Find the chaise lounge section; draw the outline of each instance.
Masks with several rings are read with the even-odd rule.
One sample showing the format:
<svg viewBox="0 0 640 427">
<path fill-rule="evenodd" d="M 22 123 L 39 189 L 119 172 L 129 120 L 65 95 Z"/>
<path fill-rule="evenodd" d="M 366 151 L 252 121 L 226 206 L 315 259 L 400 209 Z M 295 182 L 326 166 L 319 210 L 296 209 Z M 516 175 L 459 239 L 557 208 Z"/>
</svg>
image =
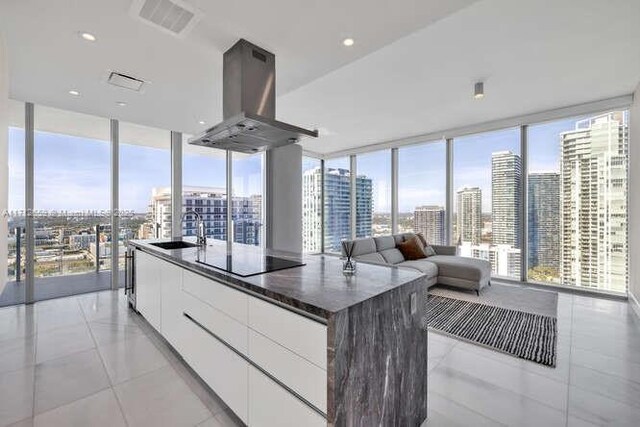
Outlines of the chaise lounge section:
<svg viewBox="0 0 640 427">
<path fill-rule="evenodd" d="M 487 260 L 457 256 L 457 248 L 453 246 L 430 245 L 436 254 L 422 259 L 414 260 L 406 260 L 397 245 L 417 236 L 413 233 L 402 233 L 397 235 L 357 239 L 353 241 L 353 258 L 358 261 L 378 264 L 391 265 L 402 268 L 409 268 L 417 270 L 425 274 L 428 287 L 439 284 L 480 292 L 485 286 L 490 285 L 491 265 Z"/>
</svg>

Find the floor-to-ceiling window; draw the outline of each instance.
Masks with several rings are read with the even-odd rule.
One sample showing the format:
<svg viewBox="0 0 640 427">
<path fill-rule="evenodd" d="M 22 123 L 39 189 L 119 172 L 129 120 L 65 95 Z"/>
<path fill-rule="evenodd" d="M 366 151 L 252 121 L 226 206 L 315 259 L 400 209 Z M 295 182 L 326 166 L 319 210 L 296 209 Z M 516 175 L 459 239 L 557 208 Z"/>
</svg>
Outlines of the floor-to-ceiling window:
<svg viewBox="0 0 640 427">
<path fill-rule="evenodd" d="M 321 162 L 319 159 L 302 156 L 302 234 L 303 252 L 308 253 L 316 253 L 321 251 L 322 247 L 322 179 Z"/>
<path fill-rule="evenodd" d="M 264 153 L 250 155 L 234 152 L 232 156 L 232 206 L 233 242 L 259 246 L 264 245 L 263 237 L 264 215 L 263 201 L 264 165 Z"/>
<path fill-rule="evenodd" d="M 341 252 L 341 240 L 351 239 L 351 190 L 350 181 L 351 177 L 350 168 L 350 160 L 348 156 L 343 158 L 331 159 L 325 161 L 324 183 L 324 210 L 325 214 L 324 235 L 324 247 L 326 252 Z"/>
<path fill-rule="evenodd" d="M 430 244 L 442 245 L 447 243 L 445 218 L 446 208 L 446 141 L 442 141 L 404 147 L 398 149 L 398 231 L 421 233 Z"/>
<path fill-rule="evenodd" d="M 19 102 L 10 102 L 10 125 L 8 131 L 8 144 L 7 148 L 8 162 L 7 214 L 7 281 L 0 295 L 0 306 L 24 300 L 25 294 L 24 276 L 25 272 L 25 176 L 25 155 L 24 104 Z"/>
<path fill-rule="evenodd" d="M 386 150 L 356 155 L 356 183 L 355 187 L 356 195 L 356 238 L 364 237 L 388 235 L 392 233 L 391 214 L 391 150 Z"/>
<path fill-rule="evenodd" d="M 521 211 L 522 161 L 520 151 L 520 128 L 502 130 L 454 138 L 453 168 L 454 214 L 454 240 L 459 247 L 461 255 L 485 259 L 491 262 L 493 275 L 520 279 L 521 235 Z"/>
<path fill-rule="evenodd" d="M 102 118 L 40 106 L 35 107 L 34 170 L 34 220 L 35 252 L 34 269 L 35 277 L 57 276 L 91 272 L 101 268 L 110 268 L 107 252 L 111 238 L 109 226 L 110 218 L 110 183 L 109 120 Z"/>
<path fill-rule="evenodd" d="M 226 171 L 226 152 L 223 150 L 187 144 L 188 137 L 184 135 L 182 171 L 183 191 L 182 196 L 184 217 L 182 232 L 184 236 L 195 236 L 197 232 L 197 225 L 196 216 L 191 214 L 192 211 L 201 215 L 207 237 L 216 240 L 227 240 L 227 226 L 226 222 L 227 208 Z"/>
<path fill-rule="evenodd" d="M 627 194 L 628 134 L 627 111 L 615 111 L 606 113 L 571 118 L 529 126 L 527 130 L 528 152 L 528 267 L 527 276 L 529 281 L 558 284 L 624 293 L 627 287 Z"/>
<path fill-rule="evenodd" d="M 166 238 L 171 237 L 171 186 L 170 131 L 125 122 L 119 122 L 119 194 L 120 230 L 118 235 L 120 264 L 122 270 L 126 243 L 129 239 Z"/>
</svg>

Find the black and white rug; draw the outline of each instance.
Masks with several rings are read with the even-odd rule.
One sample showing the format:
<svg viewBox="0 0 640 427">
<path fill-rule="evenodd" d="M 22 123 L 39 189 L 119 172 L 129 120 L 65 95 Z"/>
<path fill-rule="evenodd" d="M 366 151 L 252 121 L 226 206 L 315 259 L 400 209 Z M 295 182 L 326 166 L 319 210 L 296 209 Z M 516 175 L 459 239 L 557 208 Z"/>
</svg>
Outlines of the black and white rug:
<svg viewBox="0 0 640 427">
<path fill-rule="evenodd" d="M 557 346 L 557 294 L 519 288 L 505 290 L 497 284 L 483 291 L 485 295 L 484 300 L 473 301 L 467 293 L 437 289 L 430 290 L 427 303 L 426 324 L 432 331 L 441 333 L 479 345 L 487 347 L 550 367 L 555 367 Z M 521 307 L 517 310 L 505 307 L 505 298 L 494 297 L 500 304 L 488 304 L 486 300 L 491 301 L 489 294 L 491 288 L 496 288 L 493 295 L 512 293 L 511 297 L 519 299 L 533 296 L 531 292 L 544 292 L 552 295 L 536 295 L 540 300 L 529 309 Z"/>
</svg>

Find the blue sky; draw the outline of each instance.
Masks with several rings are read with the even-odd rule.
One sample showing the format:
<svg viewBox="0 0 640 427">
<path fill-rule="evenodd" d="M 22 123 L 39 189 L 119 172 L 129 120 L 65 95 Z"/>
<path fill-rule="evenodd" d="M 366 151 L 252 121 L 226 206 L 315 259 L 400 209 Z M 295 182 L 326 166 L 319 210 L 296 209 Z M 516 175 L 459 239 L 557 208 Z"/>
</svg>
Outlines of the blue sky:
<svg viewBox="0 0 640 427">
<path fill-rule="evenodd" d="M 411 212 L 416 206 L 433 204 L 444 206 L 445 202 L 446 172 L 446 147 L 443 141 L 434 142 L 403 147 L 399 151 L 399 212 Z M 508 129 L 456 138 L 454 144 L 454 190 L 467 186 L 479 186 L 483 192 L 483 211 L 491 212 L 491 156 L 493 152 L 507 150 L 520 154 L 519 139 L 519 128 Z M 556 121 L 529 127 L 528 139 L 529 145 L 529 172 L 558 172 L 560 153 L 559 134 L 564 131 L 574 130 L 575 122 L 583 117 Z M 360 155 L 358 159 L 358 174 L 373 178 L 374 209 L 379 212 L 388 212 L 390 208 L 390 151 L 386 151 Z M 345 158 L 327 160 L 326 168 L 349 168 L 349 159 Z M 316 162 L 303 163 L 303 168 L 318 166 Z"/>
<path fill-rule="evenodd" d="M 109 147 L 105 141 L 40 132 L 36 132 L 35 147 L 35 208 L 45 210 L 92 210 L 109 209 Z M 400 148 L 399 153 L 399 208 L 401 212 L 410 212 L 418 205 L 429 204 L 445 205 L 445 145 L 442 141 Z M 166 187 L 170 185 L 170 150 L 127 144 L 120 146 L 120 204 L 122 209 L 146 212 L 152 187 Z M 480 186 L 483 191 L 483 210 L 488 213 L 491 208 L 491 153 L 505 149 L 519 153 L 518 129 L 514 128 L 457 138 L 454 144 L 454 189 L 466 186 Z M 573 129 L 576 118 L 529 126 L 529 172 L 559 171 L 559 132 Z M 390 151 L 358 155 L 358 174 L 372 178 L 374 185 L 374 207 L 377 212 L 388 212 L 390 208 Z M 223 157 L 198 155 L 184 152 L 183 185 L 188 186 L 225 187 L 225 161 Z M 23 209 L 24 203 L 24 130 L 9 128 L 9 209 Z M 234 160 L 234 192 L 237 196 L 262 193 L 262 156 L 253 156 Z M 349 168 L 349 158 L 327 160 L 327 168 Z M 318 166 L 317 160 L 304 159 L 303 169 Z"/>
<path fill-rule="evenodd" d="M 35 210 L 109 210 L 110 192 L 110 167 L 109 144 L 105 141 L 41 132 L 35 132 Z M 170 187 L 170 150 L 129 144 L 120 144 L 120 209 L 146 213 L 152 187 Z M 185 153 L 183 163 L 183 185 L 190 186 L 225 187 L 225 159 L 218 156 L 208 156 Z M 24 209 L 24 130 L 9 128 L 9 210 Z M 262 156 L 252 156 L 234 160 L 234 195 L 250 195 L 262 192 Z"/>
</svg>

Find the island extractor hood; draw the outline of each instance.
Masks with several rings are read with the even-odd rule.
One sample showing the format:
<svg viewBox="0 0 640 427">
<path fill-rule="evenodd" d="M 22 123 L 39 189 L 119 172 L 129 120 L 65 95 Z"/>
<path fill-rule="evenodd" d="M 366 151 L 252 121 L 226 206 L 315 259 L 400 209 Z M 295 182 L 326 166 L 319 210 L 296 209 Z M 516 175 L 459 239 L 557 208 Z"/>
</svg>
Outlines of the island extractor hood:
<svg viewBox="0 0 640 427">
<path fill-rule="evenodd" d="M 309 130 L 275 120 L 275 55 L 241 38 L 236 44 L 224 53 L 223 60 L 223 121 L 189 140 L 190 144 L 241 152 L 246 153 L 254 153 L 295 143 L 305 136 L 318 137 L 317 130 Z"/>
</svg>

